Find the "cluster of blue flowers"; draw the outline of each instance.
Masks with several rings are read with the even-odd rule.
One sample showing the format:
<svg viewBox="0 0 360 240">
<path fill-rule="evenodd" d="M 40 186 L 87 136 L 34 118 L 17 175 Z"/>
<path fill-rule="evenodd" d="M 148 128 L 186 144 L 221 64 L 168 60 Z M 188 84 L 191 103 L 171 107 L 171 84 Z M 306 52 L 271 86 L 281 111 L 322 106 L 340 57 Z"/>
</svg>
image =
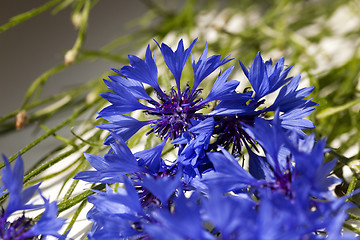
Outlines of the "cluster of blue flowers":
<svg viewBox="0 0 360 240">
<path fill-rule="evenodd" d="M 112 92 L 102 93 L 102 97 L 112 103 L 99 112 L 99 116 L 110 122 L 98 126 L 111 132 L 104 143 L 110 146 L 110 150 L 104 157 L 86 154 L 86 158 L 95 170 L 78 173 L 75 178 L 94 183 L 107 183 L 107 189 L 89 197 L 88 201 L 94 205 L 87 216 L 94 223 L 88 237 L 92 239 L 287 239 L 357 239 L 354 235 L 342 232 L 342 226 L 347 217 L 346 210 L 352 206 L 345 198 L 337 198 L 328 188 L 340 181 L 330 175 L 336 161 L 324 163 L 325 140 L 316 141 L 313 135 L 307 135 L 301 130 L 314 127 L 312 122 L 304 118 L 312 112 L 316 103 L 305 99 L 313 91 L 312 87 L 298 89 L 301 74 L 291 77 L 287 76 L 293 66 L 285 66 L 283 57 L 274 64 L 269 60 L 264 62 L 261 55 L 257 54 L 250 68 L 239 62 L 252 87 L 239 92 L 239 81 L 229 79 L 234 66 L 221 71 L 208 95 L 202 96 L 202 90 L 198 88 L 205 78 L 232 59 L 218 55 L 207 57 L 207 45 L 197 62 L 191 53 L 195 39 L 186 50 L 181 39 L 175 51 L 163 43 L 158 45 L 167 66 L 175 80 L 176 87 L 164 92 L 158 82 L 158 71 L 154 55 L 148 45 L 144 60 L 132 55 L 128 56 L 130 65 L 114 71 L 119 75 L 109 76 L 105 83 Z M 148 134 L 154 134 L 161 139 L 161 143 L 154 147 L 133 154 L 125 142 L 144 126 L 149 128 Z M 176 159 L 170 164 L 162 158 L 165 144 L 172 144 L 178 151 Z M 194 78 L 188 81 L 184 87 L 181 83 L 182 72 L 190 56 Z M 148 120 L 140 121 L 126 114 L 142 109 Z M 267 95 L 278 92 L 274 100 L 268 105 Z M 143 83 L 152 87 L 145 89 Z"/>
<path fill-rule="evenodd" d="M 329 188 L 341 181 L 330 175 L 337 161 L 324 162 L 325 140 L 316 141 L 313 135 L 307 135 L 301 130 L 315 127 L 313 123 L 305 118 L 314 110 L 315 103 L 305 98 L 313 91 L 312 87 L 298 89 L 301 74 L 292 77 L 288 75 L 293 66 L 285 66 L 283 57 L 274 64 L 269 60 L 264 62 L 259 52 L 249 68 L 240 62 L 241 67 L 251 86 L 245 89 L 239 89 L 239 80 L 229 80 L 234 66 L 221 71 L 208 94 L 204 96 L 199 86 L 206 78 L 232 59 L 218 55 L 207 57 L 207 46 L 196 62 L 191 52 L 196 42 L 195 39 L 186 50 L 181 39 L 175 51 L 165 44 L 157 44 L 165 62 L 175 81 L 176 86 L 166 91 L 161 88 L 158 81 L 158 71 L 154 55 L 148 45 L 144 60 L 132 55 L 128 56 L 130 65 L 114 71 L 118 74 L 104 81 L 112 92 L 102 93 L 102 97 L 112 104 L 99 111 L 99 117 L 109 121 L 98 128 L 111 131 L 104 144 L 111 146 L 109 152 L 104 157 L 85 153 L 86 158 L 95 170 L 79 172 L 74 178 L 93 183 L 106 183 L 106 191 L 97 191 L 87 199 L 93 206 L 86 216 L 94 223 L 88 235 L 88 239 L 197 239 L 244 239 L 249 240 L 288 239 L 358 239 L 355 235 L 341 230 L 352 203 L 345 201 L 349 196 L 337 198 Z M 56 202 L 50 202 L 40 193 L 39 184 L 23 189 L 24 166 L 20 155 L 12 169 L 6 157 L 4 157 L 5 167 L 2 173 L 1 196 L 9 193 L 9 202 L 6 209 L 0 209 L 0 239 L 38 239 L 38 237 L 53 236 L 60 239 L 67 237 L 58 233 L 66 220 L 57 218 Z M 143 127 L 148 129 L 147 135 L 151 134 L 160 138 L 159 145 L 133 154 L 126 142 Z M 186 84 L 181 84 L 183 70 L 190 56 L 194 79 L 189 79 Z M 25 211 L 44 208 L 44 212 L 38 221 L 25 216 Z M 176 159 L 163 159 L 165 145 L 177 151 Z M 140 121 L 128 115 L 137 110 L 145 114 L 147 121 Z M 44 204 L 28 203 L 37 190 Z M 23 211 L 23 215 L 13 216 L 17 211 Z M 275 95 L 274 100 L 270 101 L 269 94 Z M 146 89 L 143 84 L 150 85 Z"/>
</svg>

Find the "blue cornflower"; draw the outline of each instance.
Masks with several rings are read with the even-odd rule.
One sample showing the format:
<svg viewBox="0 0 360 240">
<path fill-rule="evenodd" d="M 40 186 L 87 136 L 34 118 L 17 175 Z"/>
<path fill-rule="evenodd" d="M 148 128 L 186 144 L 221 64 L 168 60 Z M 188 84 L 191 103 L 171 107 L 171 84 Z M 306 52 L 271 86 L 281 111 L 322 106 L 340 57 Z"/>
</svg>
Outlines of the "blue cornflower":
<svg viewBox="0 0 360 240">
<path fill-rule="evenodd" d="M 23 161 L 19 155 L 16 161 L 13 169 L 12 169 L 8 160 L 4 155 L 3 158 L 5 165 L 2 174 L 3 189 L 7 189 L 9 196 L 9 202 L 6 209 L 2 208 L 0 214 L 0 238 L 6 240 L 13 240 L 34 239 L 39 236 L 53 236 L 61 239 L 66 238 L 58 233 L 58 232 L 66 220 L 57 218 L 57 207 L 56 202 L 50 202 L 44 198 L 38 188 L 40 184 L 37 184 L 23 190 L 23 184 L 24 168 Z M 25 216 L 25 210 L 39 209 L 44 208 L 45 209 L 39 222 Z M 28 204 L 27 203 L 32 197 L 37 190 L 45 203 L 40 205 Z M 23 211 L 23 215 L 11 221 L 8 218 L 16 211 Z"/>
<path fill-rule="evenodd" d="M 231 191 L 239 191 L 250 186 L 258 191 L 265 189 L 281 193 L 291 198 L 295 197 L 297 188 L 307 189 L 309 196 L 324 199 L 329 199 L 332 195 L 328 188 L 339 181 L 333 177 L 328 176 L 335 165 L 334 161 L 323 164 L 323 157 L 325 144 L 325 140 L 315 143 L 313 134 L 301 139 L 296 132 L 284 131 L 281 126 L 281 121 L 277 110 L 271 126 L 269 121 L 258 118 L 255 121 L 254 126 L 247 126 L 246 131 L 252 138 L 257 140 L 264 152 L 266 156 L 260 156 L 256 154 L 248 146 L 249 162 L 249 172 L 245 171 L 238 163 L 238 160 L 224 149 L 222 149 L 222 153 L 214 152 L 207 153 L 209 159 L 213 165 L 215 172 L 211 172 L 204 174 L 203 181 L 209 184 L 217 184 L 221 186 L 224 192 Z"/>
<path fill-rule="evenodd" d="M 218 144 L 228 150 L 232 145 L 232 153 L 239 153 L 243 146 L 255 146 L 257 139 L 250 136 L 244 129 L 245 126 L 253 126 L 256 119 L 261 118 L 266 119 L 270 114 L 278 108 L 281 112 L 280 118 L 281 120 L 281 127 L 285 129 L 296 129 L 299 134 L 306 135 L 300 130 L 302 129 L 315 127 L 312 122 L 303 118 L 309 115 L 315 108 L 309 108 L 317 104 L 309 100 L 304 100 L 312 91 L 314 87 L 309 87 L 297 90 L 301 78 L 300 74 L 294 77 L 287 76 L 293 66 L 285 67 L 284 62 L 284 58 L 279 59 L 273 67 L 272 59 L 264 62 L 259 52 L 256 56 L 250 68 L 246 68 L 243 63 L 239 61 L 243 71 L 252 86 L 253 92 L 247 92 L 243 93 L 237 98 L 225 99 L 221 101 L 209 115 L 214 117 L 215 121 L 215 127 L 213 133 L 216 138 L 215 142 L 211 145 L 210 149 L 216 149 Z M 279 93 L 273 103 L 267 106 L 265 97 L 279 89 Z"/>
<path fill-rule="evenodd" d="M 346 198 L 337 199 L 328 188 L 332 185 L 339 182 L 336 178 L 329 176 L 336 162 L 323 163 L 325 140 L 315 142 L 313 134 L 302 139 L 296 132 L 290 133 L 281 128 L 278 112 L 276 112 L 274 120 L 270 123 L 262 119 L 256 119 L 253 127 L 248 126 L 246 130 L 250 136 L 257 139 L 266 156 L 260 156 L 256 154 L 249 148 L 249 172 L 242 168 L 236 159 L 223 148 L 221 152 L 213 152 L 207 153 L 209 159 L 212 163 L 215 171 L 204 173 L 201 182 L 206 184 L 207 188 L 202 186 L 203 191 L 208 192 L 209 202 L 205 204 L 209 221 L 213 223 L 217 231 L 225 236 L 232 236 L 227 239 L 347 239 L 355 239 L 353 236 L 349 238 L 341 233 L 342 226 L 347 216 L 346 210 L 353 206 L 344 202 Z M 258 199 L 258 206 L 253 209 L 245 208 L 240 211 L 247 211 L 245 220 L 241 218 L 241 214 L 236 215 L 237 211 L 234 201 L 213 193 L 215 188 L 216 192 L 225 193 L 232 192 L 232 195 L 239 196 L 247 194 Z M 223 213 L 223 219 L 213 220 L 214 216 L 219 215 L 218 211 Z M 217 204 L 222 207 L 215 210 Z"/>
<path fill-rule="evenodd" d="M 108 76 L 113 81 L 104 80 L 107 85 L 113 92 L 104 93 L 100 94 L 112 104 L 101 111 L 98 116 L 112 122 L 98 126 L 102 128 L 118 134 L 126 141 L 143 126 L 150 125 L 151 129 L 148 133 L 155 132 L 159 137 L 167 139 L 175 139 L 190 128 L 193 120 L 201 120 L 205 118 L 199 110 L 205 108 L 210 101 L 226 99 L 232 96 L 239 82 L 233 81 L 225 82 L 231 72 L 232 68 L 220 75 L 209 95 L 204 99 L 200 97 L 202 89 L 198 89 L 199 84 L 209 75 L 221 66 L 230 61 L 226 56 L 223 60 L 219 54 L 207 58 L 207 45 L 197 63 L 192 56 L 192 66 L 194 74 L 193 84 L 192 88 L 187 84 L 183 90 L 180 82 L 183 69 L 197 40 L 196 38 L 186 50 L 181 39 L 175 52 L 170 47 L 163 43 L 158 45 L 167 66 L 174 78 L 176 83 L 176 89 L 172 88 L 168 93 L 164 92 L 159 85 L 158 80 L 158 72 L 154 57 L 148 45 L 146 52 L 145 61 L 133 55 L 129 55 L 130 66 L 123 66 L 120 70 L 112 69 L 122 76 Z M 131 117 L 122 115 L 136 110 L 142 110 L 152 119 L 147 121 L 139 121 Z M 143 83 L 150 85 L 153 89 L 158 99 L 156 100 L 149 96 L 144 88 Z M 137 100 L 145 100 L 147 104 L 142 104 Z M 111 140 L 107 139 L 106 144 Z"/>
<path fill-rule="evenodd" d="M 325 140 L 315 142 L 314 135 L 303 137 L 299 137 L 296 131 L 292 132 L 287 131 L 286 134 L 281 128 L 279 116 L 277 111 L 271 127 L 265 120 L 257 120 L 254 127 L 249 128 L 249 133 L 256 138 L 264 150 L 266 157 L 262 157 L 255 154 L 249 149 L 250 160 L 249 158 L 249 170 L 255 178 L 262 179 L 265 177 L 269 187 L 283 191 L 290 196 L 293 196 L 294 189 L 300 186 L 307 186 L 310 195 L 317 198 L 324 199 L 328 199 L 332 197 L 332 193 L 329 191 L 329 187 L 334 184 L 340 182 L 336 178 L 329 176 L 336 163 L 335 160 L 324 164 Z"/>
</svg>

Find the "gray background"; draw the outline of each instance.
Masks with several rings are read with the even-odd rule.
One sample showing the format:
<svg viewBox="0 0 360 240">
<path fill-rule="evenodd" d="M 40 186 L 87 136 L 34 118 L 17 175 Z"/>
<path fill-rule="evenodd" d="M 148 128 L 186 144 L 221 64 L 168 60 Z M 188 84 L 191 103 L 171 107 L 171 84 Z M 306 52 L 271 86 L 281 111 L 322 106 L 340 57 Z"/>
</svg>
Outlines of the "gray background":
<svg viewBox="0 0 360 240">
<path fill-rule="evenodd" d="M 69 8 L 54 15 L 47 11 L 0 34 L 0 117 L 19 108 L 23 101 L 23 96 L 33 80 L 49 69 L 62 63 L 65 52 L 72 48 L 77 36 L 77 32 L 71 22 L 71 12 Z M 97 49 L 117 37 L 132 30 L 123 26 L 128 21 L 141 16 L 148 10 L 140 1 L 110 0 L 101 0 L 91 12 L 86 41 L 83 48 L 89 49 Z M 121 67 L 104 60 L 91 63 L 88 62 L 71 67 L 65 71 L 57 74 L 49 80 L 44 89 L 44 94 L 49 96 L 53 94 L 80 84 L 97 77 L 102 73 L 114 67 Z M 9 157 L 44 133 L 42 129 L 31 126 L 16 132 L 0 136 L 0 151 Z M 12 17 L 48 2 L 44 0 L 1 0 L 0 17 L 0 25 L 5 24 Z M 50 138 L 31 150 L 23 156 L 27 167 L 32 164 L 28 161 L 33 161 L 45 154 L 47 149 L 52 149 L 54 144 L 58 144 L 57 140 Z M 56 119 L 46 125 L 50 127 L 54 126 L 61 119 Z"/>
</svg>

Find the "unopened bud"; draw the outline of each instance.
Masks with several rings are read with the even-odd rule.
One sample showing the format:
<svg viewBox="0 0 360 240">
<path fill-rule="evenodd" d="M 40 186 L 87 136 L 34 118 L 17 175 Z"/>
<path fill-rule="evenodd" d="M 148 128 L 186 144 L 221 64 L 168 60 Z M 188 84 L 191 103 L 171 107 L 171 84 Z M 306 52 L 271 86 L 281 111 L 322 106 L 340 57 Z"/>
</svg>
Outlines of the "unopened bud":
<svg viewBox="0 0 360 240">
<path fill-rule="evenodd" d="M 27 114 L 25 110 L 22 110 L 18 112 L 15 119 L 15 125 L 17 130 L 21 129 L 22 128 L 26 125 L 27 119 Z"/>
<path fill-rule="evenodd" d="M 65 60 L 65 65 L 69 65 L 74 62 L 77 56 L 78 52 L 72 49 L 68 51 L 67 51 L 64 58 Z"/>
<path fill-rule="evenodd" d="M 76 13 L 72 15 L 72 19 L 71 19 L 73 24 L 76 29 L 80 28 L 82 21 L 82 15 L 80 13 Z"/>
</svg>

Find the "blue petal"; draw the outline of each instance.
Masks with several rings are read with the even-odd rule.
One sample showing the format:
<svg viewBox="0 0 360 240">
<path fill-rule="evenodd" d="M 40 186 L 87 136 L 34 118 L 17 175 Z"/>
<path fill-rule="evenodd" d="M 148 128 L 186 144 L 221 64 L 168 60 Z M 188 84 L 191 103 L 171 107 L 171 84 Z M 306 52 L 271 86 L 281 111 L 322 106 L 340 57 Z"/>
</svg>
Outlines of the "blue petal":
<svg viewBox="0 0 360 240">
<path fill-rule="evenodd" d="M 180 81 L 182 72 L 186 62 L 191 52 L 191 51 L 197 40 L 196 38 L 190 45 L 188 49 L 184 50 L 183 40 L 181 39 L 175 52 L 168 46 L 162 42 L 161 46 L 158 44 L 166 64 L 172 73 L 175 79 L 178 91 L 180 94 Z"/>
<path fill-rule="evenodd" d="M 136 153 L 134 155 L 138 160 L 138 165 L 142 167 L 147 169 L 152 173 L 158 173 L 158 172 L 160 168 L 164 163 L 164 162 L 161 157 L 161 154 L 163 149 L 166 142 L 166 140 L 164 140 L 158 145 L 153 148 L 144 150 Z"/>
<path fill-rule="evenodd" d="M 257 179 L 263 179 L 267 181 L 271 181 L 275 180 L 274 174 L 267 163 L 266 158 L 257 155 L 252 151 L 248 148 L 249 158 L 249 172 L 251 175 Z"/>
<path fill-rule="evenodd" d="M 146 92 L 144 88 L 142 83 L 131 79 L 127 79 L 120 76 L 114 75 L 113 76 L 109 76 L 109 77 L 113 82 L 105 80 L 104 81 L 109 88 L 116 93 L 121 95 L 125 89 L 129 92 L 136 98 L 138 99 L 153 100 Z"/>
<path fill-rule="evenodd" d="M 110 183 L 108 184 L 114 183 L 118 183 L 123 181 L 123 175 L 120 174 L 125 174 L 128 172 L 122 171 L 117 171 L 116 169 L 112 171 L 111 170 L 107 171 L 84 171 L 77 173 L 74 177 L 74 179 L 95 183 Z"/>
<path fill-rule="evenodd" d="M 272 105 L 266 110 L 271 111 L 272 111 L 278 108 L 283 112 L 286 112 L 296 108 L 300 108 L 309 107 L 313 106 L 317 104 L 308 100 L 304 100 L 302 99 L 306 97 L 313 91 L 314 87 L 308 87 L 301 89 L 297 91 L 296 90 L 299 84 L 301 78 L 301 74 L 298 74 L 286 85 L 281 89 L 276 99 Z"/>
<path fill-rule="evenodd" d="M 44 204 L 45 210 L 40 219 L 32 228 L 23 235 L 25 237 L 40 236 L 40 235 L 44 236 L 48 236 L 49 235 L 57 238 L 58 239 L 65 239 L 65 236 L 58 233 L 58 232 L 64 224 L 65 223 L 65 219 L 63 219 L 57 218 L 58 211 L 56 202 L 51 202 L 51 203 L 40 194 L 41 196 L 44 201 Z"/>
<path fill-rule="evenodd" d="M 268 94 L 273 92 L 288 82 L 291 78 L 287 78 L 286 79 L 287 75 L 292 68 L 294 66 L 291 66 L 283 70 L 284 66 L 284 57 L 281 57 L 276 63 L 274 67 L 272 67 L 272 63 L 269 64 L 269 69 L 267 69 L 267 73 L 269 77 L 269 84 L 270 88 L 268 92 Z M 269 61 L 265 62 L 268 63 L 268 62 Z"/>
<path fill-rule="evenodd" d="M 255 99 L 259 99 L 267 94 L 269 90 L 269 81 L 268 77 L 266 73 L 265 65 L 262 58 L 260 54 L 260 52 L 258 52 L 254 60 L 249 72 L 249 81 L 255 92 Z"/>
<path fill-rule="evenodd" d="M 293 66 L 288 67 L 283 70 L 284 66 L 284 59 L 283 57 L 278 60 L 273 67 L 271 59 L 265 62 L 265 64 L 263 60 L 259 52 L 258 52 L 249 71 L 247 69 L 242 62 L 239 61 L 241 67 L 253 88 L 255 92 L 255 97 L 254 95 L 255 100 L 258 100 L 264 96 L 271 93 L 275 91 L 292 79 L 293 78 L 286 78 L 289 72 Z"/>
<path fill-rule="evenodd" d="M 123 115 L 115 115 L 111 116 L 107 116 L 103 118 L 105 119 L 111 122 L 112 123 L 107 123 L 99 125 L 97 127 L 104 130 L 109 130 L 107 131 L 113 132 L 119 136 L 125 141 L 126 141 L 132 137 L 139 129 L 146 125 L 150 124 L 150 121 L 139 121 L 129 116 Z M 106 138 L 104 144 L 108 145 L 109 144 L 114 140 L 111 134 Z"/>
<path fill-rule="evenodd" d="M 93 167 L 97 170 L 102 171 L 100 170 L 105 170 L 111 168 L 110 164 L 106 162 L 106 160 L 102 157 L 95 155 L 87 153 L 84 153 L 85 158 L 86 158 L 91 165 Z"/>
<path fill-rule="evenodd" d="M 180 180 L 181 176 L 180 172 L 175 175 L 175 177 L 167 176 L 159 178 L 155 178 L 152 176 L 148 176 L 148 175 L 143 178 L 142 186 L 149 190 L 154 195 L 159 198 L 162 203 L 162 204 L 167 205 L 168 200 L 170 196 L 174 193 L 177 187 L 181 184 Z"/>
<path fill-rule="evenodd" d="M 235 191 L 244 188 L 248 187 L 250 185 L 257 185 L 258 181 L 250 175 L 247 171 L 242 168 L 233 156 L 226 151 L 227 150 L 222 149 L 222 153 L 217 152 L 213 152 L 206 154 L 214 166 L 215 172 L 211 172 L 203 174 L 203 180 L 206 184 L 211 185 L 217 185 L 221 190 L 225 192 L 230 191 Z"/>
<path fill-rule="evenodd" d="M 208 118 L 204 120 L 199 122 L 194 126 L 189 129 L 190 132 L 196 135 L 204 134 L 209 135 L 211 135 L 214 124 L 214 119 L 212 118 Z"/>
<path fill-rule="evenodd" d="M 186 239 L 197 239 L 201 240 L 210 239 L 215 239 L 212 235 L 203 228 L 201 219 L 200 210 L 199 204 L 197 204 L 196 198 L 186 199 L 181 190 L 178 197 L 174 201 L 175 208 L 170 212 L 168 209 L 164 208 L 161 209 L 154 214 L 155 221 L 149 223 L 144 226 L 145 230 L 149 235 L 153 239 L 158 239 L 162 240 L 171 239 L 177 240 Z"/>
<path fill-rule="evenodd" d="M 302 119 L 305 117 L 311 114 L 314 110 L 314 108 L 307 108 L 303 109 L 296 109 L 280 115 L 281 126 L 285 129 L 288 129 L 292 131 L 296 131 L 300 136 L 305 136 L 305 133 L 302 132 L 301 129 L 314 128 L 315 126 L 311 121 L 307 119 Z"/>
<path fill-rule="evenodd" d="M 232 66 L 224 71 L 223 73 L 219 75 L 210 92 L 206 98 L 202 101 L 202 104 L 212 101 L 217 100 L 230 100 L 230 99 L 235 97 L 236 93 L 235 92 L 236 87 L 238 86 L 240 82 L 234 80 L 228 81 L 226 81 L 231 73 L 234 67 L 235 66 Z"/>
<path fill-rule="evenodd" d="M 207 57 L 208 48 L 207 44 L 207 42 L 204 50 L 197 63 L 195 63 L 195 61 L 192 56 L 192 63 L 194 74 L 194 84 L 192 89 L 192 93 L 196 89 L 203 79 L 204 79 L 218 68 L 228 62 L 232 60 L 233 59 L 228 59 L 229 56 L 228 56 L 221 60 L 221 55 L 214 55 L 208 58 Z"/>
<path fill-rule="evenodd" d="M 286 78 L 288 73 L 289 73 L 293 66 L 290 66 L 284 70 L 280 73 L 280 76 L 271 76 L 270 75 L 271 79 L 269 79 L 271 87 L 270 91 L 268 92 L 270 93 L 275 91 L 288 82 L 292 79 L 292 77 Z M 273 77 L 274 79 L 271 78 Z"/>
<path fill-rule="evenodd" d="M 233 239 L 232 236 L 244 236 L 244 232 L 246 232 L 247 226 L 254 223 L 254 218 L 257 212 L 255 210 L 256 204 L 250 197 L 236 196 L 222 195 L 222 193 L 216 186 L 211 186 L 208 199 L 204 203 L 204 217 L 207 221 L 212 223 L 216 231 L 221 233 L 221 239 Z M 249 233 L 254 229 L 248 229 Z M 254 235 L 254 232 L 251 234 Z"/>
<path fill-rule="evenodd" d="M 3 156 L 3 160 L 5 164 L 5 167 L 2 172 L 3 172 L 2 181 L 6 189 L 7 188 L 10 194 L 11 193 L 20 193 L 22 189 L 23 185 L 23 181 L 24 169 L 23 161 L 21 158 L 20 154 L 19 154 L 15 163 L 13 170 L 12 170 L 9 162 L 6 156 L 4 154 Z"/>
<path fill-rule="evenodd" d="M 251 99 L 251 92 L 247 93 L 238 93 L 230 100 L 223 100 L 217 105 L 213 111 L 208 114 L 210 116 L 224 116 L 245 115 L 256 115 L 254 107 L 246 105 L 246 102 Z"/>
<path fill-rule="evenodd" d="M 205 156 L 205 151 L 208 147 L 213 130 L 214 126 L 214 118 L 208 118 L 198 123 L 196 126 L 195 126 L 188 130 L 192 134 L 190 139 L 189 137 L 189 133 L 185 132 L 180 138 L 172 142 L 172 144 L 176 144 L 180 143 L 184 140 L 188 141 L 185 147 L 179 152 L 178 161 L 186 165 L 190 165 L 195 166 L 198 159 Z"/>
<path fill-rule="evenodd" d="M 246 66 L 240 61 L 239 62 L 241 67 L 246 77 L 249 79 L 249 72 Z"/>
<path fill-rule="evenodd" d="M 139 232 L 131 226 L 132 222 L 127 219 L 111 214 L 110 216 L 100 211 L 96 207 L 92 207 L 87 214 L 87 218 L 94 222 L 91 230 L 88 234 L 89 239 L 118 239 L 120 235 L 124 238 L 131 238 L 139 235 Z"/>
<path fill-rule="evenodd" d="M 9 197 L 9 203 L 5 211 L 4 216 L 5 220 L 9 216 L 14 212 L 20 210 L 32 209 L 39 208 L 41 205 L 26 204 L 38 189 L 40 183 L 34 185 L 22 191 L 23 186 L 23 182 L 24 166 L 22 158 L 19 154 L 12 170 L 11 166 L 5 155 L 3 155 L 3 159 L 6 167 L 2 171 L 3 175 L 2 176 L 2 180 L 4 187 L 8 189 Z"/>
<path fill-rule="evenodd" d="M 154 88 L 158 93 L 164 95 L 164 94 L 160 87 L 158 83 L 158 73 L 156 64 L 151 52 L 149 44 L 146 51 L 146 61 L 143 60 L 135 56 L 131 55 L 129 55 L 129 61 L 131 65 L 132 66 L 125 66 L 121 68 L 120 73 L 122 75 L 123 75 L 128 78 L 137 81 L 148 84 Z"/>
<path fill-rule="evenodd" d="M 78 173 L 74 178 L 79 179 L 86 181 L 95 182 L 97 181 L 102 182 L 107 182 L 112 183 L 118 181 L 119 176 L 140 171 L 142 170 L 138 165 L 138 163 L 134 156 L 124 142 L 118 135 L 112 134 L 114 142 L 110 144 L 113 152 L 107 153 L 104 157 L 100 157 L 95 155 L 84 153 L 85 156 L 89 162 L 97 171 L 89 171 Z"/>
<path fill-rule="evenodd" d="M 126 89 L 125 88 L 121 95 L 116 94 L 111 92 L 103 93 L 99 95 L 113 104 L 103 109 L 99 112 L 99 117 L 103 117 L 115 115 L 124 114 L 137 110 L 141 109 L 148 110 L 153 110 L 153 109 L 142 104 L 130 93 L 126 91 Z"/>
<path fill-rule="evenodd" d="M 271 127 L 269 122 L 265 120 L 258 117 L 255 120 L 254 127 L 249 127 L 245 129 L 250 136 L 262 146 L 266 153 L 268 163 L 272 166 L 273 170 L 280 173 L 281 172 L 280 165 L 278 159 L 278 155 L 282 145 L 284 145 L 283 134 L 280 125 L 278 117 L 278 112 L 276 112 L 275 117 L 273 123 L 273 127 Z"/>
<path fill-rule="evenodd" d="M 122 216 L 122 217 L 134 220 L 137 220 L 137 215 L 144 213 L 140 204 L 138 194 L 134 187 L 128 179 L 124 177 L 124 182 L 126 189 L 118 188 L 115 194 L 108 186 L 105 194 L 101 192 L 97 195 L 92 195 L 88 197 L 88 201 L 94 204 L 98 210 L 106 214 Z"/>
</svg>

